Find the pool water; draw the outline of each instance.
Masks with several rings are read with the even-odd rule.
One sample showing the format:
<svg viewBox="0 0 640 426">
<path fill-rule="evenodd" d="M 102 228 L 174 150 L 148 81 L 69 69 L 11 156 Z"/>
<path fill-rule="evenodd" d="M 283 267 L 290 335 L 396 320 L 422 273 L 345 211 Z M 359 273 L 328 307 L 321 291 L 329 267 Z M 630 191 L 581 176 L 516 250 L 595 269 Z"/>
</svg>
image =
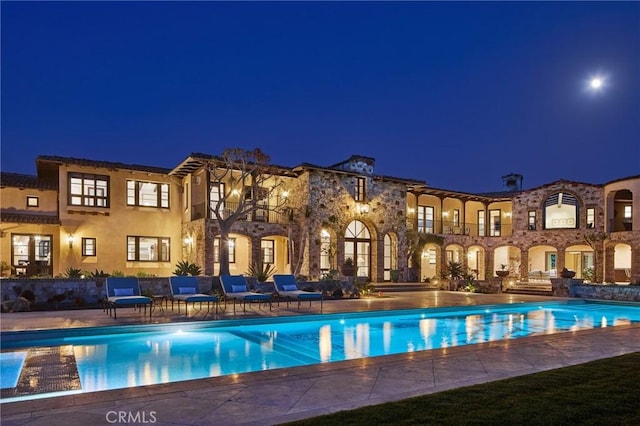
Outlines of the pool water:
<svg viewBox="0 0 640 426">
<path fill-rule="evenodd" d="M 561 302 L 422 309 L 344 314 L 332 314 L 250 320 L 220 321 L 146 326 L 143 332 L 126 332 L 142 328 L 140 326 L 118 327 L 118 334 L 104 334 L 106 327 L 100 328 L 100 334 L 84 336 L 62 336 L 41 341 L 49 345 L 72 345 L 83 392 L 87 392 L 172 382 L 377 356 L 427 350 L 501 340 L 640 322 L 640 305 L 571 301 Z M 38 340 L 31 337 L 31 346 L 38 346 Z"/>
<path fill-rule="evenodd" d="M 15 352 L 0 353 L 0 388 L 4 389 L 16 387 L 19 379 L 20 373 L 27 355 L 27 352 L 23 351 Z"/>
</svg>

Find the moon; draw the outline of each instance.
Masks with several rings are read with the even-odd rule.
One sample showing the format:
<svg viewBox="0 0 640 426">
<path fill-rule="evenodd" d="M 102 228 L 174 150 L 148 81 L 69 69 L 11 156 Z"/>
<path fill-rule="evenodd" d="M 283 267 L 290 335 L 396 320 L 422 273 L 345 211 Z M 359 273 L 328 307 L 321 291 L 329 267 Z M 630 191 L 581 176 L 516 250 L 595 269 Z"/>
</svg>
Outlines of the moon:
<svg viewBox="0 0 640 426">
<path fill-rule="evenodd" d="M 590 85 L 592 89 L 596 90 L 602 87 L 602 79 L 598 77 L 597 77 L 590 79 Z"/>
</svg>

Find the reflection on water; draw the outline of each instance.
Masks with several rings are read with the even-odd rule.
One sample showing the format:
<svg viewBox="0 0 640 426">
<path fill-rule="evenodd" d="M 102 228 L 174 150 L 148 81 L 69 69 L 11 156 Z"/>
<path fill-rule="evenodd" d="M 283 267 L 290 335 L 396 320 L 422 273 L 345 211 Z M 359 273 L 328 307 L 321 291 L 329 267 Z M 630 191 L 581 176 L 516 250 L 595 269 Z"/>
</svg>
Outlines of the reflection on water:
<svg viewBox="0 0 640 426">
<path fill-rule="evenodd" d="M 119 335 L 75 338 L 74 349 L 83 391 L 103 390 L 218 376 L 367 357 L 426 350 L 598 327 L 627 324 L 640 321 L 640 308 L 592 304 L 580 305 L 550 303 L 544 306 L 518 305 L 460 311 L 425 310 L 409 314 L 362 317 L 350 315 L 328 315 L 322 320 L 205 329 L 167 333 L 132 333 Z"/>
</svg>

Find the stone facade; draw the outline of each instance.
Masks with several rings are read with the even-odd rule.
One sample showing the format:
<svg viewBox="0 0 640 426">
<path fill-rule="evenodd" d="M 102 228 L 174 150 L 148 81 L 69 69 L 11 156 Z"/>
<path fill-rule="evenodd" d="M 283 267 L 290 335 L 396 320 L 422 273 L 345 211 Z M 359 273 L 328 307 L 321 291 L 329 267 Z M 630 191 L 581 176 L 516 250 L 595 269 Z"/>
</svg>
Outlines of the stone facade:
<svg viewBox="0 0 640 426">
<path fill-rule="evenodd" d="M 348 250 L 357 250 L 366 277 L 374 283 L 389 279 L 391 269 L 399 271 L 400 281 L 437 277 L 445 272 L 450 261 L 457 261 L 480 280 L 491 280 L 502 263 L 508 267 L 510 280 L 525 281 L 534 278 L 532 271 L 549 280 L 565 267 L 578 269 L 576 278 L 584 278 L 587 263 L 594 263 L 594 282 L 640 282 L 640 175 L 604 184 L 591 184 L 561 180 L 532 189 L 521 190 L 521 175 L 504 175 L 507 191 L 481 195 L 433 188 L 418 180 L 375 175 L 375 159 L 357 154 L 328 168 L 305 163 L 293 168 L 269 166 L 270 179 L 259 188 L 237 178 L 237 169 L 223 178 L 214 174 L 218 158 L 194 153 L 173 169 L 57 157 L 42 157 L 37 160 L 40 177 L 3 173 L 0 260 L 7 264 L 4 275 L 60 276 L 69 268 L 135 275 L 142 272 L 159 276 L 170 276 L 179 260 L 198 264 L 206 275 L 218 274 L 216 251 L 221 228 L 211 204 L 216 190 L 226 196 L 239 189 L 251 188 L 251 192 L 225 199 L 224 210 L 233 213 L 233 204 L 255 197 L 265 207 L 237 219 L 229 229 L 234 242 L 235 257 L 229 272 L 243 275 L 269 251 L 277 273 L 294 273 L 316 281 L 330 268 L 340 269 Z M 73 206 L 68 193 L 71 175 L 102 176 L 109 186 L 104 204 Z M 150 206 L 131 201 L 136 190 L 130 189 L 131 182 L 166 188 L 169 206 Z M 546 215 L 554 216 L 553 201 L 561 209 L 574 204 L 577 213 L 571 226 L 555 227 L 546 222 Z M 437 236 L 423 247 L 413 247 L 416 232 Z M 35 247 L 13 243 L 16 237 L 34 244 L 45 236 L 52 245 Z M 322 248 L 322 233 L 328 233 L 332 249 L 328 261 Z M 156 239 L 164 244 L 168 257 L 154 258 L 159 249 L 147 241 Z M 408 258 L 411 251 L 422 255 L 422 263 L 409 269 Z M 93 240 L 98 253 L 84 254 L 84 240 Z M 141 258 L 138 241 L 144 239 L 152 256 Z M 41 197 L 40 207 L 29 210 L 26 197 Z M 350 235 L 353 223 L 366 231 L 367 238 Z M 12 252 L 25 250 L 25 259 L 18 259 Z M 265 196 L 261 191 L 280 186 L 278 190 Z"/>
</svg>

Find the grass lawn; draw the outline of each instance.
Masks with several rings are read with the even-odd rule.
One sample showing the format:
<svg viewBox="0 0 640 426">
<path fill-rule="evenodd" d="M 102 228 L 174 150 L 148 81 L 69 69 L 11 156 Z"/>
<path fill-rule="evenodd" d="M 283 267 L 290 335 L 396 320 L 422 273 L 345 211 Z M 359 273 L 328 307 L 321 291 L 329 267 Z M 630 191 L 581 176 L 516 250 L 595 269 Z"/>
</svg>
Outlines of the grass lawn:
<svg viewBox="0 0 640 426">
<path fill-rule="evenodd" d="M 584 364 L 442 392 L 434 394 L 342 412 L 290 423 L 294 425 L 475 425 L 640 425 L 640 352 L 617 357 L 599 360 Z"/>
</svg>

